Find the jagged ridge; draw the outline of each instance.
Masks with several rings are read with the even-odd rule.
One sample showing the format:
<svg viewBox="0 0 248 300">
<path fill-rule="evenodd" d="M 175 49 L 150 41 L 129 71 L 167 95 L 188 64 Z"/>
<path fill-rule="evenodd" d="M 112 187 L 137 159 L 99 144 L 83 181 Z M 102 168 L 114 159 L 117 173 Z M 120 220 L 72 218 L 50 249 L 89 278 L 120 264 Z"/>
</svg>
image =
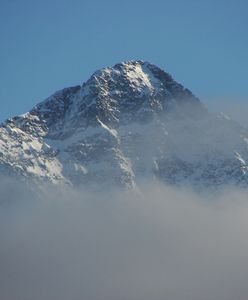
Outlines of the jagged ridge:
<svg viewBox="0 0 248 300">
<path fill-rule="evenodd" d="M 128 61 L 95 72 L 85 84 L 60 90 L 24 115 L 12 118 L 3 123 L 0 129 L 0 172 L 33 179 L 72 184 L 81 184 L 86 186 L 119 185 L 132 187 L 140 181 L 158 179 L 171 184 L 189 184 L 195 186 L 211 186 L 230 183 L 247 184 L 247 161 L 248 155 L 247 146 L 248 136 L 246 130 L 234 122 L 223 117 L 210 115 L 198 98 L 176 81 L 167 73 L 156 66 L 144 61 Z"/>
</svg>

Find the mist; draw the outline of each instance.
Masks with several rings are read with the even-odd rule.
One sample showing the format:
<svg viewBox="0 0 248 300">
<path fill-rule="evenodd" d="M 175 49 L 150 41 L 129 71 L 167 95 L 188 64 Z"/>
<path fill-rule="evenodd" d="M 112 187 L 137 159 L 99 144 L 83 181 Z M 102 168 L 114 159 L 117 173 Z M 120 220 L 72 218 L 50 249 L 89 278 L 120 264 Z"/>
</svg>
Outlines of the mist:
<svg viewBox="0 0 248 300">
<path fill-rule="evenodd" d="M 232 119 L 238 122 L 243 126 L 248 127 L 247 115 L 248 107 L 248 103 L 247 99 L 240 99 L 240 97 L 236 97 L 230 98 L 231 97 L 227 97 L 223 98 L 217 98 L 209 99 L 205 102 L 209 110 L 215 113 L 223 112 L 221 113 L 223 113 Z"/>
<path fill-rule="evenodd" d="M 186 189 L 169 187 L 156 183 L 143 185 L 139 191 L 124 192 L 115 190 L 104 193 L 87 193 L 81 190 L 71 189 L 58 189 L 46 188 L 46 192 L 31 193 L 8 179 L 1 186 L 0 235 L 1 242 L 0 253 L 0 298 L 7 300 L 64 300 L 68 299 L 77 300 L 81 299 L 92 300 L 132 299 L 209 300 L 247 299 L 248 291 L 247 281 L 248 275 L 248 239 L 248 212 L 247 191 L 243 189 L 233 189 L 227 188 L 209 196 Z"/>
</svg>

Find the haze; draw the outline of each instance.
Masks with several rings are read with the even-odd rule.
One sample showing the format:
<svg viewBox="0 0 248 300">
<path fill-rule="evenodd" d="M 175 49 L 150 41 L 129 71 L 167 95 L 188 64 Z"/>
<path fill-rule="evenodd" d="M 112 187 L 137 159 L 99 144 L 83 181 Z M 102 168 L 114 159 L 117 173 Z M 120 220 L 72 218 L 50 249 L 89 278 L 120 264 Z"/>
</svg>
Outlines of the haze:
<svg viewBox="0 0 248 300">
<path fill-rule="evenodd" d="M 247 190 L 224 189 L 217 194 L 207 195 L 196 193 L 189 190 L 179 189 L 148 183 L 138 192 L 109 191 L 105 193 L 88 194 L 80 190 L 56 190 L 47 188 L 45 194 L 39 191 L 37 196 L 32 195 L 16 183 L 6 179 L 1 186 L 1 199 L 9 199 L 1 203 L 0 230 L 1 241 L 0 254 L 0 298 L 7 300 L 27 299 L 46 300 L 89 299 L 96 300 L 133 299 L 208 300 L 246 300 L 248 293 L 247 281 L 248 271 L 247 250 L 248 218 Z"/>
</svg>

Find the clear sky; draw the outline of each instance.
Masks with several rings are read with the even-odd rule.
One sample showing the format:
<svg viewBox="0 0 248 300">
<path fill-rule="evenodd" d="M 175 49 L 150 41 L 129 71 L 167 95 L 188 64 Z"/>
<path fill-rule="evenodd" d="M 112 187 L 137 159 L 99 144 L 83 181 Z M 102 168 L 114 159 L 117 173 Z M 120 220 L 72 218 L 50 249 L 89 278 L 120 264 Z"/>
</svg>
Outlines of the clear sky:
<svg viewBox="0 0 248 300">
<path fill-rule="evenodd" d="M 244 115 L 244 109 L 248 102 L 247 74 L 248 66 L 248 0 L 170 0 L 120 0 L 42 0 L 0 0 L 0 104 L 0 122 L 8 117 L 25 112 L 37 103 L 49 96 L 58 89 L 79 84 L 88 79 L 92 72 L 102 67 L 112 65 L 120 61 L 132 59 L 147 60 L 156 64 L 172 74 L 174 78 L 192 91 L 211 107 L 220 101 L 233 108 L 237 103 Z"/>
</svg>

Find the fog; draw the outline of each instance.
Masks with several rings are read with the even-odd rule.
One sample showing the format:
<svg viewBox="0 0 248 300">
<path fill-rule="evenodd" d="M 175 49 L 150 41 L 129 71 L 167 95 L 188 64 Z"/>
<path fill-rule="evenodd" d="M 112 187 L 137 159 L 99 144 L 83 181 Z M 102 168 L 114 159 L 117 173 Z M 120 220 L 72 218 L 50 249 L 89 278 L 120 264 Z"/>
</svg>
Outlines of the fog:
<svg viewBox="0 0 248 300">
<path fill-rule="evenodd" d="M 216 113 L 221 112 L 228 116 L 232 119 L 238 122 L 247 128 L 248 126 L 247 116 L 248 106 L 248 99 L 237 97 L 232 98 L 228 97 L 224 97 L 226 98 L 217 98 L 209 99 L 205 102 L 209 110 Z"/>
<path fill-rule="evenodd" d="M 9 300 L 80 300 L 113 300 L 137 300 L 163 299 L 174 300 L 246 300 L 248 293 L 247 279 L 248 275 L 248 195 L 246 190 L 225 189 L 208 196 L 188 190 L 163 186 L 159 184 L 145 185 L 138 192 L 108 191 L 108 193 L 86 193 L 81 190 L 56 190 L 48 188 L 38 196 L 27 191 L 17 183 L 1 180 L 0 241 L 0 299 Z"/>
</svg>

